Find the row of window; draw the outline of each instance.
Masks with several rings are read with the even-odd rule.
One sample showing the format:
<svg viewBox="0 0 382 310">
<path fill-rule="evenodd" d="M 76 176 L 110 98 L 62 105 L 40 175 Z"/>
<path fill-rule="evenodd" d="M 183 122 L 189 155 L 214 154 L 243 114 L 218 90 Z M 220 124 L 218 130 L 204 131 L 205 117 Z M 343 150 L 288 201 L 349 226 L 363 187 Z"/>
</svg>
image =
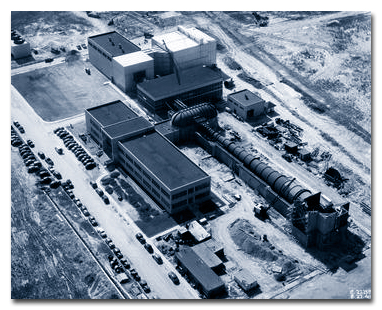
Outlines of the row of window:
<svg viewBox="0 0 382 310">
<path fill-rule="evenodd" d="M 101 140 L 99 132 L 92 127 L 90 127 L 90 131 L 91 135 L 93 135 L 97 141 L 100 141 Z"/>
<path fill-rule="evenodd" d="M 89 40 L 88 42 L 88 46 L 89 44 L 90 46 L 101 54 L 110 61 L 112 61 L 112 58 L 104 53 L 104 52 L 95 45 Z"/>
<path fill-rule="evenodd" d="M 124 152 L 122 151 L 121 153 L 123 157 L 132 163 L 136 169 L 125 160 L 124 161 L 124 162 L 126 166 L 129 170 L 129 172 L 134 172 L 135 175 L 141 180 L 142 180 L 147 189 L 154 193 L 157 197 L 161 197 L 160 196 L 159 190 L 167 199 L 170 199 L 170 194 L 163 189 L 155 180 L 151 178 L 147 172 L 136 162 L 128 155 Z M 144 178 L 142 176 L 143 174 Z M 157 190 L 154 189 L 157 188 Z"/>
<path fill-rule="evenodd" d="M 209 194 L 209 191 L 206 191 L 206 192 L 199 194 L 195 196 L 195 200 L 199 200 L 205 197 L 209 196 L 210 192 Z"/>
<path fill-rule="evenodd" d="M 203 183 L 195 187 L 195 191 L 198 191 L 206 188 L 209 187 L 209 183 L 208 182 L 204 182 L 206 183 Z"/>
<path fill-rule="evenodd" d="M 172 204 L 172 207 L 173 209 L 178 208 L 187 204 L 187 199 L 186 199 L 184 200 L 183 200 L 179 202 Z"/>
</svg>

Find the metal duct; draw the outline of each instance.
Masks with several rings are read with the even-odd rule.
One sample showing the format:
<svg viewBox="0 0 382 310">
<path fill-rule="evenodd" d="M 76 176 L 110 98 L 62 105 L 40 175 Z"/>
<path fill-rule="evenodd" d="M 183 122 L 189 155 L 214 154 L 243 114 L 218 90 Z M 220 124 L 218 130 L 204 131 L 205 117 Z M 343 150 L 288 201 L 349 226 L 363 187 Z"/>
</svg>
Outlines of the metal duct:
<svg viewBox="0 0 382 310">
<path fill-rule="evenodd" d="M 310 196 L 311 194 L 310 190 L 304 188 L 293 179 L 289 178 L 275 170 L 255 157 L 245 149 L 234 142 L 224 137 L 210 128 L 208 125 L 203 125 L 203 129 L 216 141 L 230 153 L 242 162 L 244 163 L 247 168 L 264 181 L 279 195 L 291 203 L 298 198 L 304 199 Z"/>
</svg>

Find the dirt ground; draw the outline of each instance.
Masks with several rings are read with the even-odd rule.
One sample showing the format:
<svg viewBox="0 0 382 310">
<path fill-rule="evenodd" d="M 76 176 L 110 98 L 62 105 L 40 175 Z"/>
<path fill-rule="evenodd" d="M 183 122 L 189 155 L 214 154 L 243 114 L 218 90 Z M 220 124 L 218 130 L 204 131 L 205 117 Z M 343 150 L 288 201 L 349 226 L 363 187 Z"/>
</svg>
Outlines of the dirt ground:
<svg viewBox="0 0 382 310">
<path fill-rule="evenodd" d="M 13 147 L 12 152 L 11 188 L 12 206 L 11 236 L 12 240 L 11 253 L 12 257 L 11 270 L 12 279 L 11 286 L 11 298 L 16 299 L 100 299 L 121 298 L 119 293 L 95 262 L 81 242 L 47 198 L 35 185 L 37 178 L 28 174 L 17 149 Z M 96 243 L 96 239 L 91 242 Z"/>
</svg>

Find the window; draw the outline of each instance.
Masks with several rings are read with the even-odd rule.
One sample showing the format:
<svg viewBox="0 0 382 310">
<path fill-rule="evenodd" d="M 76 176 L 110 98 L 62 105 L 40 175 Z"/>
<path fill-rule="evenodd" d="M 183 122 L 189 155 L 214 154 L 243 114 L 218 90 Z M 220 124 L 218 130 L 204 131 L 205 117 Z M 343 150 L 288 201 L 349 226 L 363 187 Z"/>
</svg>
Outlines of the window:
<svg viewBox="0 0 382 310">
<path fill-rule="evenodd" d="M 189 190 L 188 188 L 188 194 L 192 194 L 194 192 L 194 188 L 190 188 Z"/>
<path fill-rule="evenodd" d="M 172 205 L 172 208 L 178 208 L 187 204 L 187 200 L 183 200 L 179 202 Z"/>
<path fill-rule="evenodd" d="M 169 199 L 170 197 L 169 193 L 168 193 L 162 188 L 161 187 L 161 191 L 164 195 L 165 196 Z"/>
<path fill-rule="evenodd" d="M 159 189 L 160 189 L 160 187 L 158 183 L 154 180 L 152 180 L 152 184 Z"/>
<path fill-rule="evenodd" d="M 144 179 L 143 178 L 143 182 L 146 187 L 150 190 L 151 190 L 151 184 Z"/>
<path fill-rule="evenodd" d="M 127 155 L 123 150 L 122 152 L 123 156 L 132 163 L 133 163 L 133 162 L 132 158 Z"/>
<path fill-rule="evenodd" d="M 187 195 L 187 191 L 186 190 L 179 193 L 173 195 L 172 197 L 173 199 L 177 199 L 183 196 Z"/>
<path fill-rule="evenodd" d="M 142 170 L 141 166 L 137 163 L 135 162 L 134 161 L 134 165 L 140 172 Z"/>
<path fill-rule="evenodd" d="M 209 187 L 209 183 L 205 183 L 201 184 L 195 187 L 195 191 L 198 191 L 203 189 Z"/>
<path fill-rule="evenodd" d="M 151 181 L 151 178 L 148 173 L 143 170 L 142 172 L 145 177 L 149 180 Z"/>
<path fill-rule="evenodd" d="M 156 197 L 160 197 L 160 195 L 156 190 L 152 188 L 152 192 Z"/>
<path fill-rule="evenodd" d="M 209 191 L 207 192 L 205 192 L 195 196 L 195 200 L 198 200 L 203 198 L 209 196 Z"/>
</svg>

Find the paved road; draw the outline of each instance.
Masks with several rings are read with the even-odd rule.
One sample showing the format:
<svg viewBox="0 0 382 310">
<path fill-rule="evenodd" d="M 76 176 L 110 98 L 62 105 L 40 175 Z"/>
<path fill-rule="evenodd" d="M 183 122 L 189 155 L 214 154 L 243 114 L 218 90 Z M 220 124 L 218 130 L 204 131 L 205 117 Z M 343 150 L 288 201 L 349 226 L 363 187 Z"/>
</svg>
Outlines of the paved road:
<svg viewBox="0 0 382 310">
<path fill-rule="evenodd" d="M 86 171 L 83 166 L 76 158 L 73 154 L 64 148 L 64 155 L 58 155 L 54 149 L 55 146 L 63 146 L 62 141 L 57 136 L 53 134 L 52 130 L 61 125 L 59 122 L 49 123 L 43 121 L 28 104 L 13 86 L 11 88 L 11 115 L 12 121 L 17 120 L 22 124 L 26 131 L 25 136 L 35 142 L 37 151 L 42 151 L 54 161 L 56 170 L 62 174 L 64 180 L 70 178 L 75 186 L 74 193 L 86 205 L 90 212 L 97 220 L 120 249 L 123 254 L 130 259 L 134 267 L 138 272 L 148 283 L 155 295 L 162 299 L 192 299 L 199 298 L 197 293 L 176 271 L 174 267 L 166 260 L 163 266 L 158 266 L 148 253 L 135 238 L 135 233 L 139 231 L 135 224 L 127 217 L 121 218 L 110 206 L 106 206 L 98 196 L 91 188 L 89 184 L 89 180 L 94 180 L 100 172 L 95 170 L 90 171 Z M 178 286 L 174 285 L 168 277 L 168 272 L 171 270 L 178 274 L 181 284 Z M 83 118 L 74 117 L 69 120 L 63 120 L 66 125 L 69 121 L 74 124 L 79 121 L 83 121 Z"/>
</svg>

